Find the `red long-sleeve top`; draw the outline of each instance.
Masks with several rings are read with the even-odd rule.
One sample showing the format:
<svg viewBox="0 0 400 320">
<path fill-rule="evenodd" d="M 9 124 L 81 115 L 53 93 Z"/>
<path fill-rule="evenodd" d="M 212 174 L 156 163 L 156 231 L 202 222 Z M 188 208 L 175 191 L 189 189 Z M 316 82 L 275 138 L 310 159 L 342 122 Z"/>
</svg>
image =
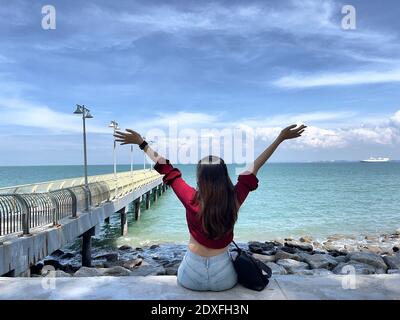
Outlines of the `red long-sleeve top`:
<svg viewBox="0 0 400 320">
<path fill-rule="evenodd" d="M 208 238 L 202 226 L 201 219 L 198 219 L 198 215 L 200 211 L 200 206 L 195 200 L 196 189 L 187 184 L 183 179 L 180 170 L 172 166 L 167 159 L 166 163 L 156 163 L 154 169 L 159 173 L 164 175 L 163 179 L 164 183 L 171 186 L 175 193 L 186 209 L 186 218 L 189 231 L 195 240 L 207 248 L 219 249 L 224 248 L 233 240 L 233 230 L 224 235 L 217 240 Z M 234 188 L 237 199 L 240 205 L 243 203 L 250 191 L 255 190 L 258 186 L 258 178 L 253 174 L 249 172 L 246 174 L 242 174 L 238 176 L 238 180 Z"/>
</svg>

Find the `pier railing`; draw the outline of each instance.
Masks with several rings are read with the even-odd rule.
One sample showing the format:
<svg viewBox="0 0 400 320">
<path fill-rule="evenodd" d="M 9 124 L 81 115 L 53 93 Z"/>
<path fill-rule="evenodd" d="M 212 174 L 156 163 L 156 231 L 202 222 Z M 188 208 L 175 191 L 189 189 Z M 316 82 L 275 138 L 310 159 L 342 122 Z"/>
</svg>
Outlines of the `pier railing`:
<svg viewBox="0 0 400 320">
<path fill-rule="evenodd" d="M 138 189 L 161 177 L 156 171 L 148 170 L 139 170 L 131 172 L 123 172 L 116 175 L 110 174 L 89 177 L 88 191 L 85 187 L 83 178 L 68 179 L 34 184 L 4 188 L 0 189 L 0 236 L 18 233 L 29 234 L 31 229 L 51 225 L 57 225 L 60 219 L 68 217 L 75 218 L 78 212 L 84 211 L 86 202 L 89 201 L 90 206 L 98 206 L 105 202 L 114 200 Z"/>
</svg>

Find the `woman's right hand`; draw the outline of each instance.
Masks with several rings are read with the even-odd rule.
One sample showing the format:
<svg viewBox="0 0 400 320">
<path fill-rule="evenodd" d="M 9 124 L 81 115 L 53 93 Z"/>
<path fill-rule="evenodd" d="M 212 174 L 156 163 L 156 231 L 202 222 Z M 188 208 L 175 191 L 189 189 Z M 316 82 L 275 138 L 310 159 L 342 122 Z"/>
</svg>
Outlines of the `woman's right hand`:
<svg viewBox="0 0 400 320">
<path fill-rule="evenodd" d="M 126 132 L 116 131 L 116 134 L 114 134 L 114 138 L 115 136 L 117 142 L 122 142 L 119 144 L 123 145 L 128 144 L 135 144 L 139 145 L 144 141 L 140 134 L 130 129 L 126 129 Z"/>
</svg>

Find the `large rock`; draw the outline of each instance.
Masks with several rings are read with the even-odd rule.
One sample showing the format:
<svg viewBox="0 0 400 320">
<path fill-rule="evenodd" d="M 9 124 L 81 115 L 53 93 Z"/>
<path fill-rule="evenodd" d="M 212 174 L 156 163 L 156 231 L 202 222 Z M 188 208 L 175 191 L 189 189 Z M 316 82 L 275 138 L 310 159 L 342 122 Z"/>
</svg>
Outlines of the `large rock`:
<svg viewBox="0 0 400 320">
<path fill-rule="evenodd" d="M 43 262 L 40 262 L 35 265 L 32 265 L 30 268 L 30 273 L 33 274 L 39 275 L 44 266 Z"/>
<path fill-rule="evenodd" d="M 387 272 L 389 274 L 400 274 L 400 269 L 388 269 Z"/>
<path fill-rule="evenodd" d="M 298 252 L 299 251 L 295 248 L 293 247 L 282 246 L 278 247 L 278 250 L 280 250 L 293 254 L 297 254 Z"/>
<path fill-rule="evenodd" d="M 386 271 L 387 267 L 387 266 L 384 261 L 380 255 L 374 253 L 362 252 L 353 252 L 348 254 L 348 259 L 351 260 L 370 265 L 376 268 L 377 269 L 381 269 L 385 271 Z"/>
<path fill-rule="evenodd" d="M 115 267 L 107 268 L 103 268 L 101 269 L 102 275 L 107 276 L 130 276 L 131 274 L 131 272 L 127 269 L 123 267 L 119 266 L 113 266 Z"/>
<path fill-rule="evenodd" d="M 157 265 L 149 264 L 148 262 L 144 261 L 143 261 L 141 265 L 131 270 L 131 275 L 134 276 L 140 276 L 159 275 L 163 275 L 167 274 L 165 268 L 161 265 Z"/>
<path fill-rule="evenodd" d="M 60 259 L 70 259 L 74 257 L 75 255 L 74 253 L 70 252 L 66 252 L 60 256 Z"/>
<path fill-rule="evenodd" d="M 51 253 L 51 256 L 56 257 L 61 257 L 64 253 L 65 252 L 59 249 L 58 249 Z"/>
<path fill-rule="evenodd" d="M 318 276 L 329 275 L 333 274 L 332 272 L 326 269 L 313 269 L 309 270 L 305 269 L 304 270 L 300 270 L 296 272 L 297 275 L 301 275 Z"/>
<path fill-rule="evenodd" d="M 328 254 L 315 254 L 313 255 L 306 255 L 304 258 L 304 262 L 308 263 L 312 269 L 321 269 L 323 268 L 331 270 L 332 269 L 339 264 L 338 263 L 333 257 L 332 257 Z"/>
<path fill-rule="evenodd" d="M 340 263 L 333 269 L 333 273 L 338 274 L 354 274 L 352 273 L 359 274 L 374 274 L 376 273 L 376 269 L 372 266 L 368 264 L 363 263 L 356 261 L 350 261 L 346 263 Z"/>
<path fill-rule="evenodd" d="M 284 245 L 278 240 L 274 240 L 272 241 L 266 241 L 265 244 L 267 244 L 267 245 L 276 247 Z"/>
<path fill-rule="evenodd" d="M 365 252 L 369 252 L 381 255 L 386 254 L 392 254 L 393 252 L 393 248 L 392 244 L 388 243 L 387 244 L 383 243 L 379 245 L 375 244 L 360 245 L 359 247 L 359 251 Z"/>
<path fill-rule="evenodd" d="M 299 261 L 301 260 L 299 255 L 297 254 L 293 254 L 286 252 L 282 250 L 278 250 L 275 255 L 275 260 L 278 261 L 284 259 L 290 259 Z"/>
<path fill-rule="evenodd" d="M 116 266 L 120 266 L 127 269 L 132 269 L 138 266 L 142 263 L 143 259 L 141 258 L 132 258 L 134 259 L 126 260 L 119 260 L 112 262 L 104 262 L 103 265 L 106 268 L 110 268 Z"/>
<path fill-rule="evenodd" d="M 278 263 L 271 262 L 267 262 L 266 264 L 271 270 L 273 275 L 286 275 L 287 273 L 286 269 L 282 266 L 277 264 Z"/>
<path fill-rule="evenodd" d="M 314 269 L 310 270 L 313 272 L 313 275 L 329 275 L 333 274 L 333 272 L 329 270 L 325 269 Z"/>
<path fill-rule="evenodd" d="M 382 251 L 380 247 L 376 245 L 360 245 L 359 247 L 358 245 L 358 250 L 362 252 L 369 252 L 379 254 L 381 254 L 381 250 Z"/>
<path fill-rule="evenodd" d="M 394 249 L 393 245 L 391 244 L 381 244 L 379 247 L 381 251 L 380 250 L 381 254 L 380 252 L 381 256 L 383 254 L 391 254 L 395 252 Z"/>
<path fill-rule="evenodd" d="M 323 244 L 321 244 L 321 243 L 317 241 L 313 241 L 312 244 L 314 248 L 315 251 L 316 249 L 322 251 L 326 252 L 325 251 Z"/>
<path fill-rule="evenodd" d="M 339 263 L 343 263 L 348 261 L 348 260 L 347 256 L 341 255 L 334 257 L 334 259 Z"/>
<path fill-rule="evenodd" d="M 398 253 L 397 255 L 389 256 L 384 256 L 383 259 L 385 263 L 386 263 L 390 270 L 391 269 L 400 269 L 400 256 Z"/>
<path fill-rule="evenodd" d="M 121 266 L 128 269 L 131 269 L 141 265 L 143 261 L 143 259 L 141 258 L 134 258 L 136 259 L 126 260 L 128 261 L 123 261 Z"/>
<path fill-rule="evenodd" d="M 177 275 L 178 270 L 180 265 L 180 262 L 176 262 L 178 263 L 168 264 L 165 267 L 164 265 L 165 270 L 165 274 L 168 275 Z"/>
<path fill-rule="evenodd" d="M 76 277 L 94 277 L 101 276 L 103 275 L 100 269 L 98 268 L 82 267 L 77 271 L 75 272 L 73 276 Z"/>
<path fill-rule="evenodd" d="M 58 259 L 48 258 L 43 261 L 44 265 L 49 265 L 55 268 L 56 269 L 62 269 L 63 267 L 63 266 L 59 260 Z"/>
<path fill-rule="evenodd" d="M 296 255 L 298 255 L 300 259 L 299 260 L 299 261 L 304 262 L 305 262 L 305 258 L 311 255 L 313 253 L 302 251 L 299 250 Z"/>
<path fill-rule="evenodd" d="M 302 236 L 304 237 L 300 237 L 299 241 L 302 242 L 311 243 L 313 242 L 313 238 L 310 236 Z"/>
<path fill-rule="evenodd" d="M 292 240 L 291 241 L 287 241 L 285 242 L 285 246 L 299 249 L 301 250 L 310 252 L 313 251 L 313 245 L 308 243 Z"/>
<path fill-rule="evenodd" d="M 118 250 L 125 251 L 129 250 L 133 250 L 134 249 L 130 246 L 125 244 L 121 246 L 118 248 Z"/>
<path fill-rule="evenodd" d="M 323 247 L 324 250 L 328 251 L 331 255 L 335 256 L 346 255 L 348 254 L 348 251 L 343 248 L 342 246 L 338 245 L 328 242 L 324 242 Z"/>
<path fill-rule="evenodd" d="M 118 260 L 118 253 L 116 252 L 111 252 L 109 253 L 101 254 L 94 257 L 93 259 L 97 260 L 101 259 L 104 259 L 110 262 L 113 262 Z"/>
<path fill-rule="evenodd" d="M 278 261 L 277 260 L 277 264 L 285 268 L 288 273 L 291 274 L 295 274 L 301 270 L 309 269 L 309 265 L 306 263 L 298 261 L 291 259 L 283 259 Z"/>
<path fill-rule="evenodd" d="M 249 242 L 248 243 L 248 247 L 250 251 L 254 253 L 271 255 L 275 253 L 275 246 L 271 243 L 263 243 L 256 241 L 251 241 Z"/>
<path fill-rule="evenodd" d="M 276 254 L 275 256 L 273 255 L 264 255 L 255 253 L 254 252 L 252 256 L 257 259 L 263 262 L 263 263 L 274 262 L 276 261 Z"/>
<path fill-rule="evenodd" d="M 56 278 L 65 277 L 71 277 L 71 275 L 61 270 L 54 270 L 56 271 L 52 271 L 44 272 L 42 275 L 43 277 L 47 277 L 51 278 L 52 277 Z"/>
</svg>

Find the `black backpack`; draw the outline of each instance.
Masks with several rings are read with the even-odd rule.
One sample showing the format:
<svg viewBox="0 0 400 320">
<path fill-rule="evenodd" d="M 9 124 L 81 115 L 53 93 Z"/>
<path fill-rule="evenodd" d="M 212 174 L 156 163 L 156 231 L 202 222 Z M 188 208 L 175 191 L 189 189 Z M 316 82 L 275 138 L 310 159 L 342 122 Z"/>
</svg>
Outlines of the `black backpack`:
<svg viewBox="0 0 400 320">
<path fill-rule="evenodd" d="M 236 243 L 232 241 L 236 248 L 231 251 L 237 252 L 237 256 L 234 260 L 232 257 L 233 264 L 235 269 L 238 276 L 238 283 L 249 289 L 257 291 L 261 291 L 268 285 L 269 281 L 268 279 L 271 277 L 272 273 L 271 269 L 261 261 L 253 257 L 238 247 Z M 262 273 L 264 271 L 266 275 Z"/>
</svg>

